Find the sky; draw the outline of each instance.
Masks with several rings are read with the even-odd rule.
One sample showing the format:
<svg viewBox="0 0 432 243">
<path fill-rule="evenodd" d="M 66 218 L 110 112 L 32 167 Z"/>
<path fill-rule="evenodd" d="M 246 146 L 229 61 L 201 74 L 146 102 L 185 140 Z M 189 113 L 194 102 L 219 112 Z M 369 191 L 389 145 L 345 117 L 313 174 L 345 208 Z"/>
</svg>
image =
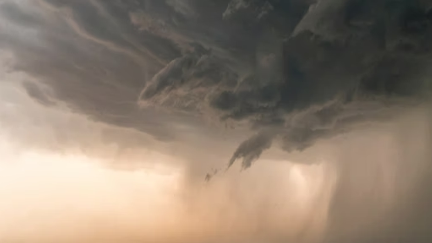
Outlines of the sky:
<svg viewBox="0 0 432 243">
<path fill-rule="evenodd" d="M 0 242 L 51 243 L 187 242 L 208 243 L 276 242 L 315 243 L 430 242 L 432 191 L 429 187 L 432 173 L 431 140 L 431 73 L 432 2 L 427 0 L 66 0 L 0 0 L 0 199 Z"/>
</svg>

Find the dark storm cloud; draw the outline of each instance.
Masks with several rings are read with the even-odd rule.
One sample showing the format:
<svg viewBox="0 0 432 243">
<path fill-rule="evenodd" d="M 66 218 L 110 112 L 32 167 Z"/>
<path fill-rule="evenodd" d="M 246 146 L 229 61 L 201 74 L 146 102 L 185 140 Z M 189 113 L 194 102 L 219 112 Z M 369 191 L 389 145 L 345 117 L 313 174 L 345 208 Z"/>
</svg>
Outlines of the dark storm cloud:
<svg viewBox="0 0 432 243">
<path fill-rule="evenodd" d="M 296 0 L 201 0 L 71 1 L 51 0 L 25 1 L 7 1 L 0 5 L 0 16 L 5 24 L 1 24 L 0 47 L 12 52 L 15 57 L 15 69 L 29 73 L 53 91 L 49 98 L 36 86 L 26 85 L 27 92 L 42 103 L 65 102 L 74 109 L 100 121 L 149 133 L 160 139 L 175 138 L 176 132 L 172 124 L 189 123 L 198 116 L 242 124 L 247 123 L 260 134 L 266 134 L 268 130 L 277 131 L 265 136 L 254 136 L 239 147 L 230 163 L 239 158 L 244 158 L 243 166 L 247 167 L 269 147 L 273 139 L 278 139 L 287 151 L 306 149 L 320 139 L 332 137 L 368 123 L 388 119 L 396 110 L 420 101 L 430 90 L 429 71 L 432 30 L 432 13 L 429 1 L 353 0 L 324 0 L 318 1 Z M 154 110 L 162 106 L 165 113 Z"/>
<path fill-rule="evenodd" d="M 235 87 L 237 82 L 237 75 L 235 72 L 221 64 L 222 61 L 207 51 L 198 46 L 193 53 L 185 55 L 172 61 L 164 68 L 157 73 L 147 84 L 140 96 L 141 104 L 150 104 L 162 106 L 172 109 L 200 112 L 200 108 L 201 104 L 213 90 L 229 89 Z"/>
<path fill-rule="evenodd" d="M 320 1 L 317 5 L 313 6 L 298 24 L 295 31 L 283 44 L 283 70 L 284 74 L 282 82 L 277 82 L 255 87 L 248 93 L 250 102 L 245 102 L 244 93 L 238 90 L 221 93 L 220 100 L 231 100 L 230 106 L 220 102 L 216 108 L 224 110 L 229 107 L 231 118 L 250 118 L 253 123 L 268 124 L 267 117 L 272 117 L 269 125 L 274 121 L 274 125 L 280 129 L 278 135 L 282 140 L 283 148 L 289 151 L 305 149 L 315 143 L 317 139 L 328 138 L 351 130 L 355 127 L 390 118 L 398 109 L 418 102 L 430 92 L 430 86 L 428 68 L 430 64 L 431 17 L 429 6 L 419 1 Z M 270 97 L 271 102 L 264 102 L 263 97 Z M 263 90 L 272 93 L 268 96 L 263 96 Z M 283 125 L 279 124 L 281 120 L 285 121 Z"/>
<path fill-rule="evenodd" d="M 174 136 L 164 125 L 165 121 L 160 114 L 155 114 L 151 111 L 142 111 L 136 104 L 136 100 L 147 76 L 151 76 L 157 66 L 160 66 L 160 60 L 153 59 L 148 53 L 138 51 L 124 39 L 117 37 L 114 29 L 104 17 L 99 15 L 95 7 L 83 1 L 65 1 L 62 6 L 59 1 L 50 1 L 49 5 L 45 4 L 38 5 L 33 1 L 24 1 L 19 5 L 13 2 L 1 5 L 3 11 L 15 10 L 6 15 L 1 15 L 8 25 L 1 26 L 7 31 L 2 31 L 0 39 L 0 45 L 5 49 L 12 52 L 16 60 L 14 66 L 15 70 L 26 72 L 53 90 L 53 98 L 66 103 L 72 108 L 97 120 L 120 126 L 131 127 L 151 134 L 161 139 L 170 138 Z M 41 21 L 32 21 L 31 29 L 24 29 L 26 21 L 17 21 L 19 15 L 26 15 L 28 19 L 34 18 Z M 30 94 L 37 94 L 33 87 Z"/>
</svg>

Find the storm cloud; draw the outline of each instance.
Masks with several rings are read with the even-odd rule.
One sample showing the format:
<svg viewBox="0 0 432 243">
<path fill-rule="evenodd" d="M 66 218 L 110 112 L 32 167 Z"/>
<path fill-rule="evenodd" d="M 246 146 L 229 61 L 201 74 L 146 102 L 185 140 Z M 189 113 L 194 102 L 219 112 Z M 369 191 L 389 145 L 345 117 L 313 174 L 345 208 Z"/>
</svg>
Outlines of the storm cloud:
<svg viewBox="0 0 432 243">
<path fill-rule="evenodd" d="M 429 72 L 432 15 L 428 1 L 380 1 L 334 0 L 308 1 L 302 0 L 280 1 L 276 0 L 262 1 L 243 0 L 221 1 L 76 1 L 41 0 L 37 1 L 4 1 L 0 7 L 2 21 L 0 39 L 0 47 L 12 53 L 15 61 L 10 65 L 11 72 L 23 71 L 51 90 L 48 96 L 33 81 L 25 84 L 27 92 L 38 101 L 49 106 L 62 101 L 75 110 L 95 120 L 122 127 L 132 128 L 153 135 L 156 139 L 171 140 L 179 136 L 170 123 L 208 124 L 205 120 L 232 126 L 250 126 L 253 130 L 275 129 L 284 149 L 290 151 L 308 149 L 316 140 L 335 136 L 363 124 L 390 118 L 402 107 L 408 107 L 423 101 L 430 91 Z M 256 159 L 267 146 L 258 153 L 252 149 L 249 154 L 240 146 L 244 157 Z"/>
<path fill-rule="evenodd" d="M 430 183 L 430 114 L 432 47 L 432 3 L 427 0 L 129 0 L 2 0 L 0 4 L 0 99 L 0 121 L 6 132 L 8 142 L 20 142 L 24 147 L 36 144 L 47 149 L 69 153 L 73 148 L 100 158 L 120 158 L 125 161 L 139 160 L 147 154 L 140 150 L 150 149 L 172 155 L 174 163 L 186 164 L 184 193 L 188 195 L 186 206 L 203 206 L 202 212 L 218 219 L 207 227 L 229 228 L 209 204 L 223 211 L 218 201 L 226 197 L 226 207 L 241 211 L 241 219 L 236 220 L 240 229 L 254 219 L 247 232 L 253 232 L 256 227 L 271 235 L 285 234 L 286 226 L 263 227 L 261 222 L 274 222 L 266 213 L 281 213 L 271 200 L 287 200 L 267 193 L 288 178 L 296 178 L 293 188 L 304 188 L 295 198 L 308 202 L 300 220 L 306 229 L 316 212 L 311 209 L 319 208 L 319 220 L 327 223 L 325 231 L 328 242 L 374 242 L 377 238 L 387 240 L 423 238 L 417 242 L 430 242 L 426 230 L 430 224 L 431 191 L 424 186 Z M 260 157 L 268 163 L 270 157 L 283 161 L 290 160 L 297 168 L 289 177 L 281 170 L 278 182 L 270 179 L 274 171 L 261 175 L 254 175 L 266 166 L 253 164 Z M 238 160 L 243 176 L 248 178 L 244 191 L 237 186 L 233 170 L 217 173 L 221 166 L 233 168 Z M 270 182 L 257 199 L 248 194 L 260 186 L 257 178 Z M 214 194 L 203 192 L 195 182 L 206 179 Z M 307 234 L 293 226 L 291 239 L 300 239 Z M 322 174 L 324 182 L 317 182 L 315 170 Z M 206 215 L 196 215 L 197 220 L 207 220 Z M 248 212 L 247 204 L 253 202 L 253 210 Z M 285 225 L 286 221 L 278 218 L 277 224 Z M 331 167 L 331 173 L 318 166 Z M 217 168 L 205 176 L 210 167 Z"/>
</svg>

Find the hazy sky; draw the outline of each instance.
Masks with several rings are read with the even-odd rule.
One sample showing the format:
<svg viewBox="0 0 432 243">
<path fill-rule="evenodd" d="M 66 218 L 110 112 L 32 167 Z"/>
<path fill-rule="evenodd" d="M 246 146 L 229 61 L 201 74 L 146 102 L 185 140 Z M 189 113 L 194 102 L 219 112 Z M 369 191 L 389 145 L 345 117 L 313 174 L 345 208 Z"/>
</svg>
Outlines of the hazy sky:
<svg viewBox="0 0 432 243">
<path fill-rule="evenodd" d="M 431 242 L 432 235 L 428 232 L 432 225 L 431 152 L 430 108 L 432 45 L 432 2 L 427 0 L 65 0 L 0 0 L 0 243 L 95 243 L 182 242 L 213 243 L 271 242 L 314 243 Z"/>
</svg>

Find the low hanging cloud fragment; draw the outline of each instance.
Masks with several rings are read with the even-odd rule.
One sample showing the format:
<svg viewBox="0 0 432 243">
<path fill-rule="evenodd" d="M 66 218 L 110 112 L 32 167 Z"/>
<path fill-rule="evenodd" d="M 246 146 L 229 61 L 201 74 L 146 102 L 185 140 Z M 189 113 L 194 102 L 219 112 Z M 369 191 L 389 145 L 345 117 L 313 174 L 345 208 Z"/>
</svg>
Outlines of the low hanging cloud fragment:
<svg viewBox="0 0 432 243">
<path fill-rule="evenodd" d="M 206 182 L 210 182 L 211 179 L 218 174 L 219 170 L 218 169 L 214 169 L 213 171 L 206 174 L 205 179 Z"/>
<path fill-rule="evenodd" d="M 230 160 L 228 166 L 227 170 L 232 166 L 237 159 L 243 159 L 242 164 L 242 168 L 245 169 L 249 168 L 252 165 L 253 161 L 260 157 L 263 151 L 271 147 L 272 141 L 274 135 L 270 133 L 262 132 L 253 136 L 244 142 L 239 146 Z"/>
<path fill-rule="evenodd" d="M 55 103 L 43 90 L 43 89 L 33 82 L 24 82 L 23 84 L 24 88 L 29 96 L 43 105 L 47 106 L 51 106 L 55 105 Z"/>
</svg>

